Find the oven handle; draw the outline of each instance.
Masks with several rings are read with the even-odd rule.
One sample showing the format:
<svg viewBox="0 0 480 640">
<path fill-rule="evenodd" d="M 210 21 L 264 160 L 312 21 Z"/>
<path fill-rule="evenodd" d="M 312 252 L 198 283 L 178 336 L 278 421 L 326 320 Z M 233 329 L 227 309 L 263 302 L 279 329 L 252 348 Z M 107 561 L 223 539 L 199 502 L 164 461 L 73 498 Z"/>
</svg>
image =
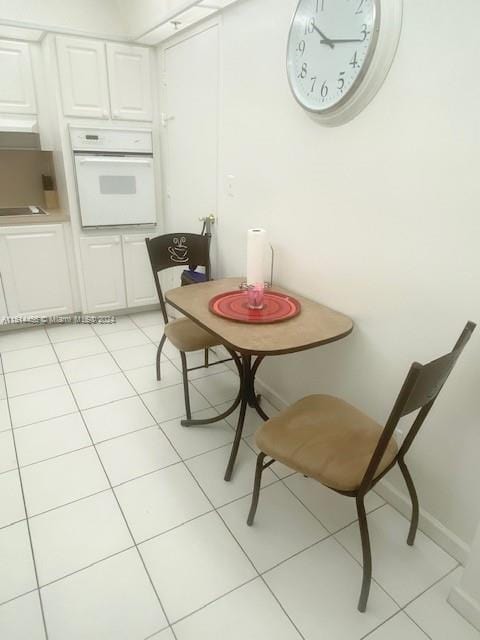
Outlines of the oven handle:
<svg viewBox="0 0 480 640">
<path fill-rule="evenodd" d="M 84 157 L 80 159 L 80 164 L 138 164 L 151 165 L 152 161 L 151 159 L 131 158 L 125 158 L 105 157 L 101 158 L 97 157 L 93 158 L 88 157 Z"/>
</svg>

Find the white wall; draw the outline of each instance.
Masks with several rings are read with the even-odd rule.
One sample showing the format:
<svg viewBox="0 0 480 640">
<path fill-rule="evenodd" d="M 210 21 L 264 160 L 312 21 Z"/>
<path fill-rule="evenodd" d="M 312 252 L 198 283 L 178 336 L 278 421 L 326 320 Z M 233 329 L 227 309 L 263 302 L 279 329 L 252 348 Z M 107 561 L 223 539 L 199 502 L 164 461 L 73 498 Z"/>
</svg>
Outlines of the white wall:
<svg viewBox="0 0 480 640">
<path fill-rule="evenodd" d="M 428 361 L 452 347 L 467 320 L 480 320 L 479 202 L 480 100 L 478 28 L 480 5 L 476 0 L 464 0 L 461 11 L 452 11 L 450 2 L 405 0 L 404 28 L 399 51 L 387 81 L 371 105 L 354 122 L 340 128 L 323 128 L 301 111 L 290 94 L 285 71 L 286 38 L 297 0 L 244 0 L 225 11 L 221 52 L 223 83 L 221 95 L 219 241 L 222 274 L 233 275 L 244 270 L 246 229 L 259 225 L 268 228 L 277 252 L 277 282 L 351 315 L 357 324 L 353 336 L 341 342 L 303 354 L 274 359 L 262 365 L 261 377 L 289 402 L 311 392 L 334 392 L 359 405 L 380 421 L 386 418 L 412 359 Z M 478 496 L 480 436 L 480 333 L 478 329 L 418 439 L 410 459 L 423 508 L 469 545 L 480 517 Z M 236 175 L 236 197 L 228 197 L 223 187 L 226 174 Z M 403 482 L 394 476 L 394 484 L 404 492 Z"/>
<path fill-rule="evenodd" d="M 0 24 L 11 21 L 28 26 L 35 26 L 47 29 L 66 29 L 80 33 L 93 34 L 106 37 L 126 37 L 126 30 L 115 0 L 0 0 Z"/>
</svg>

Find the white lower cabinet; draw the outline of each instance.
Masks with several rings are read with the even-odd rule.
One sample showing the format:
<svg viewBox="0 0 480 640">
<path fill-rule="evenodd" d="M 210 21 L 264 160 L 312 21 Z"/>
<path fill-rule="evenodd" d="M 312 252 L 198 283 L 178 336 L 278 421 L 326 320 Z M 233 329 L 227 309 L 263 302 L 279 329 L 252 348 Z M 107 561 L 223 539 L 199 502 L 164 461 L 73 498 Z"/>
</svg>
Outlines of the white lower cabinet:
<svg viewBox="0 0 480 640">
<path fill-rule="evenodd" d="M 92 313 L 104 312 L 126 307 L 126 299 L 121 240 L 117 234 L 110 236 L 96 236 L 80 238 L 80 244 L 83 276 L 86 296 L 86 307 L 85 312 Z"/>
<path fill-rule="evenodd" d="M 8 227 L 0 228 L 0 271 L 4 296 L 4 304 L 9 315 L 42 316 L 64 315 L 73 312 L 73 299 L 63 225 L 47 225 Z M 0 315 L 2 312 L 2 303 L 0 303 Z"/>
<path fill-rule="evenodd" d="M 151 267 L 145 243 L 145 235 L 127 235 L 122 237 L 125 274 L 125 278 L 126 294 L 128 307 L 134 307 L 154 304 L 158 303 L 158 299 Z"/>
<path fill-rule="evenodd" d="M 1 323 L 5 319 L 8 314 L 8 312 L 4 293 L 3 286 L 3 282 L 0 276 L 0 321 Z"/>
<path fill-rule="evenodd" d="M 145 234 L 133 235 L 88 236 L 81 237 L 80 241 L 83 277 L 85 287 L 86 303 L 85 312 L 92 313 L 106 312 L 112 310 L 150 305 L 158 303 L 158 299 L 145 242 Z"/>
</svg>

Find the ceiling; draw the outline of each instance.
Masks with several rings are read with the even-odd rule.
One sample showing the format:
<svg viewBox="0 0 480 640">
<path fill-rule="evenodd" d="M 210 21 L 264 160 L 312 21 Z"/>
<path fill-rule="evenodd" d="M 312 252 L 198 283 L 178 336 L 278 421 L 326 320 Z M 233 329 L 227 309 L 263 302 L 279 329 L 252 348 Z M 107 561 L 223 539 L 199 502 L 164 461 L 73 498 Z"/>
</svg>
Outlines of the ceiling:
<svg viewBox="0 0 480 640">
<path fill-rule="evenodd" d="M 46 32 L 65 33 L 144 43 L 153 45 L 212 14 L 237 0 L 80 0 L 41 0 L 0 0 L 0 38 L 10 38 L 34 41 L 41 40 Z"/>
</svg>

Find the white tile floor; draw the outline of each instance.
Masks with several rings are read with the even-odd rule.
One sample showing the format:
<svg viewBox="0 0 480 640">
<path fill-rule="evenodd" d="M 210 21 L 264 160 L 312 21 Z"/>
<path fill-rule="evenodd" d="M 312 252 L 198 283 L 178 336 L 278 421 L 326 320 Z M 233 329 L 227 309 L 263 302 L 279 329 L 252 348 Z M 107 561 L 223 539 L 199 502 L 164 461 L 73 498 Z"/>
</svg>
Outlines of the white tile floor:
<svg viewBox="0 0 480 640">
<path fill-rule="evenodd" d="M 361 576 L 359 544 L 353 501 L 337 495 L 277 464 L 266 472 L 255 527 L 246 527 L 255 460 L 254 432 L 259 420 L 250 412 L 232 483 L 222 481 L 234 433 L 235 415 L 216 425 L 185 429 L 180 424 L 184 409 L 178 353 L 169 344 L 164 353 L 162 383 L 155 381 L 155 347 L 163 331 L 159 312 L 148 312 L 120 318 L 115 325 L 71 325 L 0 334 L 0 462 L 0 639 L 5 640 L 348 640 L 473 640 L 480 635 L 445 602 L 450 589 L 462 577 L 459 565 L 421 532 L 413 550 L 405 545 L 408 522 L 374 493 L 368 499 L 374 560 L 375 581 L 366 615 L 355 611 Z M 192 405 L 197 418 L 221 413 L 236 393 L 237 378 L 223 365 L 191 375 Z M 201 364 L 202 354 L 192 354 L 191 365 Z"/>
</svg>

